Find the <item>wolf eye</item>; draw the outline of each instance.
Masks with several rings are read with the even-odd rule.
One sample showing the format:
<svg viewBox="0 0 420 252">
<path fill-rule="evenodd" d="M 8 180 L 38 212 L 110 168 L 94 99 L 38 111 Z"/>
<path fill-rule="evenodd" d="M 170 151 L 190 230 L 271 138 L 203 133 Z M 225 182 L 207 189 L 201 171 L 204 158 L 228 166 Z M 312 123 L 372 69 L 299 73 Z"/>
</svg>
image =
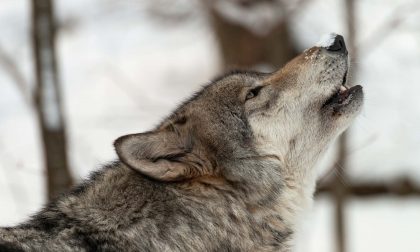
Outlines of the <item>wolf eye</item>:
<svg viewBox="0 0 420 252">
<path fill-rule="evenodd" d="M 249 91 L 246 96 L 246 100 L 252 99 L 253 98 L 257 96 L 263 87 L 264 86 L 259 86 L 257 87 L 256 87 L 250 90 Z"/>
</svg>

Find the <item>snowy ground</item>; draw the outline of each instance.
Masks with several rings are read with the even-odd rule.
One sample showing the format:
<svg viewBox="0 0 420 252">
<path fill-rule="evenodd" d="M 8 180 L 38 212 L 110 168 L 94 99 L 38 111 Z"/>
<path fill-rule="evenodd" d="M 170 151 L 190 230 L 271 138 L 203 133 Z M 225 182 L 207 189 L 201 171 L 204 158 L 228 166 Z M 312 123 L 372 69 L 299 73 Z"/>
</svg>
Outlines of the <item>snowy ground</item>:
<svg viewBox="0 0 420 252">
<path fill-rule="evenodd" d="M 59 43 L 60 66 L 70 142 L 70 152 L 74 177 L 82 178 L 102 164 L 115 159 L 112 143 L 118 136 L 150 129 L 177 104 L 217 74 L 219 60 L 214 38 L 202 19 L 177 25 L 150 21 L 141 10 L 141 5 L 138 1 L 59 0 L 57 8 L 60 19 L 65 23 L 75 19 L 75 24 L 60 32 Z M 379 45 L 371 37 L 380 24 L 391 18 L 394 7 L 410 1 L 372 0 L 358 2 L 361 55 L 352 61 L 360 70 L 357 82 L 364 86 L 366 97 L 365 110 L 352 129 L 350 176 L 357 180 L 387 180 L 406 173 L 420 182 L 420 104 L 418 97 L 420 90 L 420 10 L 407 16 L 407 20 Z M 22 221 L 44 203 L 44 195 L 42 163 L 37 129 L 31 111 L 24 103 L 14 84 L 0 67 L 0 200 L 0 225 L 9 225 Z M 381 198 L 373 200 L 355 200 L 350 202 L 347 210 L 350 252 L 375 251 L 419 251 L 417 236 L 420 232 L 420 198 L 390 199 Z M 28 39 L 28 1 L 2 0 L 0 4 L 0 47 L 14 57 L 30 83 L 31 69 Z M 314 0 L 294 18 L 292 26 L 296 41 L 302 49 L 314 45 L 321 35 L 332 31 L 345 35 L 340 1 L 326 1 Z M 297 251 L 334 251 L 332 223 L 332 204 L 326 197 L 318 200 L 303 227 Z M 326 168 L 332 162 L 327 158 L 320 167 Z"/>
</svg>

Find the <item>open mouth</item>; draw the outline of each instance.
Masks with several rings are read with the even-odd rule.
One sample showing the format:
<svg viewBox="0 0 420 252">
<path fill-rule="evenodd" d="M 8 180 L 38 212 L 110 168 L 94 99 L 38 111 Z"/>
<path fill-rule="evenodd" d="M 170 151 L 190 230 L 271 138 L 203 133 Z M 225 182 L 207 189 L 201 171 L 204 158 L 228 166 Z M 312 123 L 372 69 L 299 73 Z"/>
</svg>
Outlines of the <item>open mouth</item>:
<svg viewBox="0 0 420 252">
<path fill-rule="evenodd" d="M 352 100 L 355 93 L 362 89 L 362 86 L 358 85 L 349 88 L 346 86 L 347 76 L 347 71 L 344 75 L 343 80 L 337 91 L 328 99 L 324 105 L 324 107 L 327 106 L 339 107 L 344 106 L 350 103 Z"/>
</svg>

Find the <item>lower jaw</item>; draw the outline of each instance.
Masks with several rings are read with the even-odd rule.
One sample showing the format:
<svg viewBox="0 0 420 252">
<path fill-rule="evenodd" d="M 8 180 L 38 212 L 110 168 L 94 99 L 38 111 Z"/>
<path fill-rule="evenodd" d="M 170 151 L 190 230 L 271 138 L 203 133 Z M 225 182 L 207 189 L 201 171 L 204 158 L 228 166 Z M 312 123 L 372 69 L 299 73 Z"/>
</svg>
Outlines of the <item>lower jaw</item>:
<svg viewBox="0 0 420 252">
<path fill-rule="evenodd" d="M 335 94 L 331 97 L 324 103 L 323 107 L 331 107 L 335 110 L 341 108 L 341 107 L 345 107 L 350 104 L 353 100 L 353 96 L 356 95 L 354 94 L 363 88 L 359 85 L 356 85 L 344 91 L 340 91 Z"/>
</svg>

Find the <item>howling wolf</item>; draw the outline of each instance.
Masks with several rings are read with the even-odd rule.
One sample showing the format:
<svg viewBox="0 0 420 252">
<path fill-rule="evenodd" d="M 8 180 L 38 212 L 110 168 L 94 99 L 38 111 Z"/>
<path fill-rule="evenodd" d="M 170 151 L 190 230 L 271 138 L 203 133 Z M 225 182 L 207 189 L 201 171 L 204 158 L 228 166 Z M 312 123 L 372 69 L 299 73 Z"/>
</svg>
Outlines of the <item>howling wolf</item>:
<svg viewBox="0 0 420 252">
<path fill-rule="evenodd" d="M 229 73 L 213 81 L 180 106 L 154 129 L 147 132 L 122 136 L 114 142 L 119 159 L 96 172 L 88 179 L 64 195 L 51 202 L 28 221 L 15 227 L 0 228 L 0 251 L 288 251 L 292 250 L 293 236 L 300 213 L 310 205 L 316 182 L 314 165 L 330 144 L 341 132 L 345 130 L 360 111 L 363 103 L 363 92 L 361 86 L 345 87 L 348 68 L 348 53 L 342 36 L 334 35 L 329 37 L 327 42 L 308 49 L 277 71 L 270 74 L 246 71 Z"/>
</svg>

